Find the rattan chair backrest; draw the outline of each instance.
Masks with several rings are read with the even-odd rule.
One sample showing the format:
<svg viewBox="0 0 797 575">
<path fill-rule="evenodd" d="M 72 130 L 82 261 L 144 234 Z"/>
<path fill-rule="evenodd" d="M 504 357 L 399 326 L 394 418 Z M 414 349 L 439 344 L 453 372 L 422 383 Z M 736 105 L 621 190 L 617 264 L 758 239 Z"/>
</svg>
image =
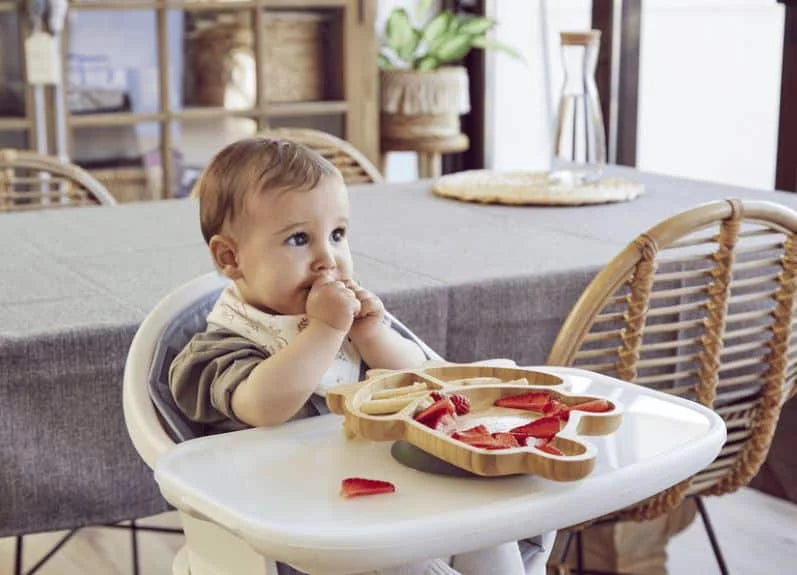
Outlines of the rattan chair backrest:
<svg viewBox="0 0 797 575">
<path fill-rule="evenodd" d="M 291 140 L 301 144 L 317 152 L 336 166 L 341 173 L 346 184 L 379 183 L 384 181 L 382 174 L 363 154 L 347 141 L 325 132 L 306 128 L 274 128 L 260 133 L 261 136 Z"/>
<path fill-rule="evenodd" d="M 699 474 L 622 513 L 621 517 L 646 520 L 671 510 L 688 494 L 719 494 L 732 491 L 750 482 L 765 459 L 783 402 L 794 393 L 794 380 L 797 369 L 797 348 L 791 341 L 797 268 L 797 212 L 775 203 L 758 201 L 725 200 L 707 203 L 667 219 L 634 240 L 594 278 L 568 316 L 549 354 L 548 364 L 581 367 L 694 400 L 714 408 L 727 423 L 728 439 L 717 459 Z"/>
<path fill-rule="evenodd" d="M 0 149 L 0 212 L 54 208 L 102 204 L 111 205 L 117 203 L 105 187 L 86 171 L 79 167 L 56 157 L 39 154 L 31 151 L 11 149 Z"/>
</svg>

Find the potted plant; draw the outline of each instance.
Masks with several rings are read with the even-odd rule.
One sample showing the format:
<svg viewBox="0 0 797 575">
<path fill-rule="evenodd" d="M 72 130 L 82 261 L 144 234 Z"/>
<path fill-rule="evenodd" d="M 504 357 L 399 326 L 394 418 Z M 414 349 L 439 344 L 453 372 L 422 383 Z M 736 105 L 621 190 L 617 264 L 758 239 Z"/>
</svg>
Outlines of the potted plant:
<svg viewBox="0 0 797 575">
<path fill-rule="evenodd" d="M 467 70 L 463 66 L 451 65 L 461 60 L 474 48 L 491 48 L 501 50 L 519 58 L 513 49 L 488 38 L 487 34 L 496 23 L 491 19 L 444 10 L 431 17 L 427 14 L 432 0 L 419 0 L 416 20 L 426 24 L 415 26 L 405 8 L 396 8 L 390 13 L 386 23 L 379 54 L 381 101 L 382 138 L 398 140 L 408 140 L 422 138 L 444 138 L 458 135 L 460 131 L 459 116 L 470 111 Z"/>
</svg>

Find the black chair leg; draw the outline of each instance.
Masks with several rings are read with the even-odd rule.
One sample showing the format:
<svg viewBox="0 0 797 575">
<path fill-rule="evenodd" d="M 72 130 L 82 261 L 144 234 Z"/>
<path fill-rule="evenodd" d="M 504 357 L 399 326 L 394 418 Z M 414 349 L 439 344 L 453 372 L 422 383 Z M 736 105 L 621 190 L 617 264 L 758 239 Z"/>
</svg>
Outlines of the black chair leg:
<svg viewBox="0 0 797 575">
<path fill-rule="evenodd" d="M 569 552 L 570 546 L 572 542 L 574 535 L 573 531 L 567 531 L 567 537 L 564 544 L 563 550 L 560 557 L 559 563 L 562 565 L 566 563 Z"/>
<path fill-rule="evenodd" d="M 14 575 L 22 575 L 23 553 L 23 535 L 16 535 L 15 552 L 15 562 Z"/>
<path fill-rule="evenodd" d="M 53 555 L 77 533 L 78 529 L 76 528 L 71 530 L 59 540 L 59 542 L 53 547 L 27 572 L 27 575 L 34 575 Z"/>
<path fill-rule="evenodd" d="M 130 523 L 131 538 L 132 558 L 132 571 L 133 575 L 139 575 L 138 547 L 137 533 L 138 529 L 137 528 L 136 522 L 133 518 Z"/>
<path fill-rule="evenodd" d="M 695 498 L 700 515 L 709 538 L 710 542 L 712 548 L 719 566 L 722 575 L 728 575 L 728 570 L 723 556 L 717 540 L 706 508 L 705 507 L 701 497 L 695 495 Z"/>
</svg>

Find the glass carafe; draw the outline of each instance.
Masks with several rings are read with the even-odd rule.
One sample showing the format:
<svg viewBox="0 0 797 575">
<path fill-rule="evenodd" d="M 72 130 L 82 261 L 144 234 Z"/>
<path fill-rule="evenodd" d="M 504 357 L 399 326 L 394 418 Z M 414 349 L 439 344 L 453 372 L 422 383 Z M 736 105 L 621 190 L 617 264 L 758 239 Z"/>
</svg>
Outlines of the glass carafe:
<svg viewBox="0 0 797 575">
<path fill-rule="evenodd" d="M 593 30 L 584 32 L 561 32 L 561 47 L 564 76 L 560 96 L 551 176 L 560 184 L 579 185 L 597 180 L 606 161 L 606 137 L 595 77 L 595 73 L 600 45 L 600 31 Z"/>
</svg>

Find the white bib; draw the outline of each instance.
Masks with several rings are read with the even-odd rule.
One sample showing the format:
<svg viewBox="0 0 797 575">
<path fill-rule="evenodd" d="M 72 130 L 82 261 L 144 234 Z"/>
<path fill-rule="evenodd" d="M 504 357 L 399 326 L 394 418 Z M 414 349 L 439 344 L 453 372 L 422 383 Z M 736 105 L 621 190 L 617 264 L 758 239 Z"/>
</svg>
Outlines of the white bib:
<svg viewBox="0 0 797 575">
<path fill-rule="evenodd" d="M 272 355 L 288 345 L 292 339 L 306 327 L 308 320 L 306 315 L 273 315 L 259 310 L 243 301 L 240 297 L 236 285 L 232 283 L 223 290 L 207 318 L 207 322 L 238 334 L 260 346 Z M 359 381 L 361 366 L 361 356 L 352 342 L 347 337 L 330 367 L 324 375 L 320 384 L 315 393 L 325 397 L 326 390 L 337 385 Z"/>
</svg>

